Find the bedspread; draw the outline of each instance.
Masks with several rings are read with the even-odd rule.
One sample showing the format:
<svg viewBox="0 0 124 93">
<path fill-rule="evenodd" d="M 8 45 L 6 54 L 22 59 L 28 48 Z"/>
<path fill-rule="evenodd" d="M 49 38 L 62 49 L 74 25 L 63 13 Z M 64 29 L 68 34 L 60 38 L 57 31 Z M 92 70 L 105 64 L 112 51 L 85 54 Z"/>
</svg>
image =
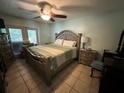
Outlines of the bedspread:
<svg viewBox="0 0 124 93">
<path fill-rule="evenodd" d="M 41 45 L 29 47 L 29 50 L 37 56 L 37 55 L 42 57 L 46 58 L 48 62 L 51 62 L 51 67 L 49 67 L 53 70 L 56 70 L 57 68 L 58 67 L 65 62 L 71 59 L 77 58 L 76 57 L 76 52 L 77 54 L 76 49 L 75 47 L 69 47 L 52 44 L 48 44 L 50 45 Z"/>
</svg>

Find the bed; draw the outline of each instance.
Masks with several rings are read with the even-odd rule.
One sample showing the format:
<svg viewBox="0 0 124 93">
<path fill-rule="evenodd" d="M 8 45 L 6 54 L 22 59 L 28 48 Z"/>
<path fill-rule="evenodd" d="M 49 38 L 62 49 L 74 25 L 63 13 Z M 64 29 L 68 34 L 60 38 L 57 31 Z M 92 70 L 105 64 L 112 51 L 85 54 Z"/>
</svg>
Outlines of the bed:
<svg viewBox="0 0 124 93">
<path fill-rule="evenodd" d="M 71 41 L 75 41 L 76 42 L 74 47 L 65 46 L 59 45 L 53 44 L 55 43 L 44 45 L 39 45 L 26 48 L 25 49 L 26 57 L 26 61 L 41 75 L 45 80 L 48 86 L 49 85 L 51 84 L 51 81 L 56 74 L 63 69 L 64 69 L 64 67 L 70 64 L 74 59 L 79 60 L 79 55 L 81 39 L 82 34 L 80 33 L 77 34 L 73 32 L 68 30 L 64 30 L 57 34 L 55 34 L 55 39 L 58 40 L 56 39 L 61 39 L 67 41 L 67 40 Z"/>
</svg>

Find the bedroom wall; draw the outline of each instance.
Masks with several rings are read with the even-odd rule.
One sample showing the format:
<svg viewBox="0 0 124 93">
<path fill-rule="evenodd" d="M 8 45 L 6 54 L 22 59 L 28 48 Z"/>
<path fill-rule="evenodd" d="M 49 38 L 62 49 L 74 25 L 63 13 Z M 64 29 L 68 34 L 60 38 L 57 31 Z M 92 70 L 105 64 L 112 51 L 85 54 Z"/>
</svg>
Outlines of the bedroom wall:
<svg viewBox="0 0 124 93">
<path fill-rule="evenodd" d="M 101 54 L 105 48 L 106 49 L 115 50 L 117 47 L 121 32 L 122 32 L 122 29 L 124 29 L 124 13 L 120 12 L 117 13 L 115 13 L 100 15 L 102 14 L 91 14 L 84 16 L 76 18 L 62 22 L 56 22 L 56 23 L 51 25 L 51 31 L 52 29 L 51 33 L 52 32 L 51 38 L 52 42 L 54 39 L 54 35 L 55 37 L 54 33 L 59 32 L 66 29 L 71 30 L 77 33 L 81 32 L 85 36 L 87 36 L 91 38 L 91 45 L 89 46 L 90 48 L 98 50 Z"/>
<path fill-rule="evenodd" d="M 5 24 L 9 25 L 22 26 L 26 27 L 35 28 L 38 30 L 38 40 L 39 44 L 43 44 L 50 41 L 50 28 L 49 23 L 43 23 L 30 20 L 26 19 L 13 16 L 12 16 L 5 14 L 0 13 L 0 18 L 3 18 L 5 22 Z"/>
</svg>

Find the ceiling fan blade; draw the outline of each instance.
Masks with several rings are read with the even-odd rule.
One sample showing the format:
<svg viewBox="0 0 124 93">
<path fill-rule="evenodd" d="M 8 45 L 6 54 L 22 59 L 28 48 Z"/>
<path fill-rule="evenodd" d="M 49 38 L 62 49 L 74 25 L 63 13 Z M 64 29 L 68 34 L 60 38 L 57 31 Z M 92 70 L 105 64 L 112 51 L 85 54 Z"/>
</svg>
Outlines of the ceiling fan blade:
<svg viewBox="0 0 124 93">
<path fill-rule="evenodd" d="M 55 22 L 55 21 L 51 16 L 50 20 L 51 22 Z"/>
<path fill-rule="evenodd" d="M 34 6 L 37 2 L 37 0 L 18 0 L 21 2 L 32 4 L 34 4 Z"/>
<path fill-rule="evenodd" d="M 37 13 L 39 11 L 35 10 L 30 10 L 25 8 L 19 7 L 18 8 L 18 9 L 31 12 Z"/>
<path fill-rule="evenodd" d="M 35 4 L 31 4 L 26 2 L 18 1 L 17 4 L 19 7 L 27 10 L 40 10 L 40 8 Z"/>
<path fill-rule="evenodd" d="M 35 17 L 32 19 L 42 18 L 39 16 Z"/>
<path fill-rule="evenodd" d="M 56 14 L 52 14 L 53 17 L 60 18 L 67 18 L 67 16 L 66 15 Z"/>
<path fill-rule="evenodd" d="M 51 15 L 52 17 L 61 18 L 67 18 L 67 16 L 65 15 L 60 14 L 56 14 L 52 12 L 51 11 Z"/>
<path fill-rule="evenodd" d="M 88 10 L 93 9 L 93 7 L 85 6 L 79 6 L 74 5 L 70 6 L 61 6 L 60 9 L 61 10 L 69 12 L 78 12 L 84 10 Z"/>
</svg>

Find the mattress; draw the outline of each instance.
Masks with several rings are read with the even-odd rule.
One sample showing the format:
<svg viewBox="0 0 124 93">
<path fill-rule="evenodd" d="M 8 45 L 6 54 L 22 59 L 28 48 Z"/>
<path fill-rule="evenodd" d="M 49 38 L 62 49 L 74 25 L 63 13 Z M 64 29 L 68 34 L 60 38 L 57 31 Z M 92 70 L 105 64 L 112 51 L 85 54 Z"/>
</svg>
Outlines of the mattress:
<svg viewBox="0 0 124 93">
<path fill-rule="evenodd" d="M 62 46 L 53 44 L 49 44 L 47 45 L 41 45 L 29 47 L 29 50 L 34 54 L 39 57 L 39 55 L 42 59 L 43 58 L 47 59 L 48 62 L 51 62 L 51 65 L 50 69 L 55 70 L 61 65 L 65 62 L 71 59 L 73 59 L 77 57 L 77 54 L 76 47 L 70 47 Z"/>
</svg>

